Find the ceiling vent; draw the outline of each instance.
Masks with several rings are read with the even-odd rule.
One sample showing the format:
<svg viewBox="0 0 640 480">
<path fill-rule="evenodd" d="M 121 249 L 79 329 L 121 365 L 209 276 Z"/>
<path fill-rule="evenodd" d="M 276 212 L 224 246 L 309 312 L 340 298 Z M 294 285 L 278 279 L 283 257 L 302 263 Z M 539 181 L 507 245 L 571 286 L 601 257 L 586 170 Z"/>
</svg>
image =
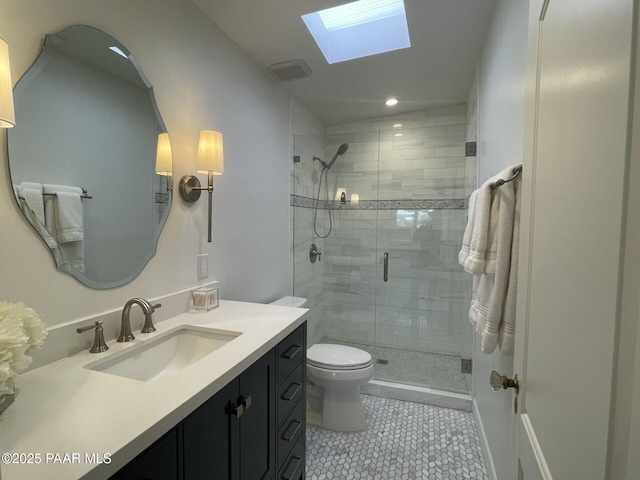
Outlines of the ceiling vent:
<svg viewBox="0 0 640 480">
<path fill-rule="evenodd" d="M 311 70 L 307 63 L 303 60 L 292 60 L 290 61 L 282 62 L 270 65 L 267 69 L 275 80 L 284 82 L 296 80 L 307 77 L 311 75 Z"/>
</svg>

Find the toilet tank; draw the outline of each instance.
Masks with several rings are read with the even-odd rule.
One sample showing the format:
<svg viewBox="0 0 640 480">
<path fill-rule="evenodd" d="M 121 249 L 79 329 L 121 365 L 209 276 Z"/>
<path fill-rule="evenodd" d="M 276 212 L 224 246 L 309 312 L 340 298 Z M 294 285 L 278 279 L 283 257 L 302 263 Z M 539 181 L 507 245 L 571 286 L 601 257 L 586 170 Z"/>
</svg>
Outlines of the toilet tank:
<svg viewBox="0 0 640 480">
<path fill-rule="evenodd" d="M 294 307 L 298 307 L 307 308 L 307 299 L 302 297 L 286 296 L 274 301 L 270 303 L 273 305 L 276 305 Z"/>
</svg>

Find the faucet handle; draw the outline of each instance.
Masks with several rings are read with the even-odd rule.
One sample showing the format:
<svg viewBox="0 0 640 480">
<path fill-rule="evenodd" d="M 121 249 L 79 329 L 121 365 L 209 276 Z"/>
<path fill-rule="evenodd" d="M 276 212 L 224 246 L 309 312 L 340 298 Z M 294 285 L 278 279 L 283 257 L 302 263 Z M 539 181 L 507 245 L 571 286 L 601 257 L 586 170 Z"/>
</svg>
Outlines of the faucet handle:
<svg viewBox="0 0 640 480">
<path fill-rule="evenodd" d="M 152 319 L 152 315 L 155 310 L 156 309 L 161 307 L 161 304 L 157 304 L 151 305 L 151 308 L 149 313 L 145 313 L 145 320 L 141 333 L 151 333 L 156 331 L 156 329 L 153 323 Z"/>
<path fill-rule="evenodd" d="M 91 325 L 83 327 L 76 328 L 77 333 L 81 333 L 95 328 L 94 341 L 89 353 L 99 353 L 107 351 L 110 348 L 105 344 L 103 329 L 102 325 L 103 321 L 96 321 L 95 325 Z"/>
</svg>

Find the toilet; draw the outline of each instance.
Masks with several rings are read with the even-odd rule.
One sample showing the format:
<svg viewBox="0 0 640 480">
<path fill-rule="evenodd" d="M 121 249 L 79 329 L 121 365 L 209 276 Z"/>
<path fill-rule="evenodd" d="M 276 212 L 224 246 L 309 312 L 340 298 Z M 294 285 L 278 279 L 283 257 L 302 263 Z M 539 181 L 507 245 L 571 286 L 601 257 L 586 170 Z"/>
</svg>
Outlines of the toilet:
<svg viewBox="0 0 640 480">
<path fill-rule="evenodd" d="M 307 423 L 327 429 L 337 431 L 357 431 L 365 429 L 367 425 L 360 390 L 373 376 L 373 366 L 371 354 L 350 346 L 331 344 L 316 344 L 307 349 Z M 277 300 L 271 304 L 297 307 L 306 307 L 307 302 L 305 298 L 288 296 Z"/>
<path fill-rule="evenodd" d="M 372 358 L 370 354 L 362 350 L 348 346 L 332 344 L 316 344 L 307 349 L 307 378 L 308 382 L 307 395 L 308 403 L 307 422 L 330 430 L 341 431 L 357 431 L 365 429 L 367 425 L 360 390 L 373 376 L 373 369 Z"/>
</svg>

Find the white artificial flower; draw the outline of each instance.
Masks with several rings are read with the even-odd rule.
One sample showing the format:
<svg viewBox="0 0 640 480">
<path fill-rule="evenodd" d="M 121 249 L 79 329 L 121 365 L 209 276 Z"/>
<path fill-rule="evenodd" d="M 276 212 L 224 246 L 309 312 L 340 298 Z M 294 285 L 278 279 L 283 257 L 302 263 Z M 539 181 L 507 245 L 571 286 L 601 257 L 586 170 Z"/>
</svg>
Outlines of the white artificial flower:
<svg viewBox="0 0 640 480">
<path fill-rule="evenodd" d="M 33 358 L 26 354 L 31 347 L 41 347 L 47 334 L 44 324 L 36 312 L 22 303 L 12 304 L 5 301 L 0 301 L 0 394 L 6 393 L 8 381 L 29 366 Z"/>
</svg>

